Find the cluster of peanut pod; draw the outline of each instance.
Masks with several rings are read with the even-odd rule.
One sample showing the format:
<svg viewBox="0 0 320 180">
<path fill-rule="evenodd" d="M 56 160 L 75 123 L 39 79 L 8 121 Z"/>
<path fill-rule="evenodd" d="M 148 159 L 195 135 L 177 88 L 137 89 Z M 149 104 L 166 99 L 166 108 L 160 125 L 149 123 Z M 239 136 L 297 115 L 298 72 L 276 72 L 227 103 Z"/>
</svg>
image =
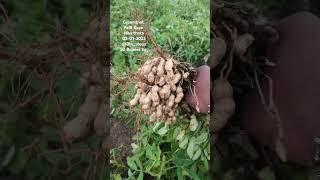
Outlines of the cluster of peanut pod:
<svg viewBox="0 0 320 180">
<path fill-rule="evenodd" d="M 148 60 L 138 70 L 135 77 L 137 81 L 136 87 L 137 91 L 135 96 L 129 103 L 130 106 L 141 105 L 142 112 L 150 117 L 150 122 L 163 121 L 170 124 L 176 122 L 176 110 L 179 104 L 182 100 L 184 96 L 184 92 L 182 86 L 183 81 L 189 77 L 189 72 L 185 72 L 178 67 L 179 62 L 170 57 L 165 58 L 161 57 L 156 57 Z"/>
</svg>

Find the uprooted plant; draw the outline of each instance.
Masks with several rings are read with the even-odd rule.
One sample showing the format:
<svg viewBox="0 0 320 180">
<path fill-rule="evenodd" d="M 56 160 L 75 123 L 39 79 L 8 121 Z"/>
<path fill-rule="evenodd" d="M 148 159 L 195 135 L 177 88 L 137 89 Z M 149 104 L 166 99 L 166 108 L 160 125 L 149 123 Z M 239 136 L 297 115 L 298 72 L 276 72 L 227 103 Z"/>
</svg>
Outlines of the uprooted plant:
<svg viewBox="0 0 320 180">
<path fill-rule="evenodd" d="M 197 71 L 187 62 L 187 58 L 178 54 L 176 51 L 165 46 L 163 41 L 152 38 L 150 29 L 144 27 L 146 38 L 151 44 L 149 53 L 145 53 L 137 55 L 133 53 L 128 53 L 128 60 L 137 59 L 138 64 L 136 68 L 128 69 L 122 74 L 114 72 L 111 77 L 112 91 L 119 91 L 116 93 L 111 93 L 111 99 L 119 105 L 113 107 L 113 112 L 115 116 L 124 112 L 127 113 L 124 117 L 127 122 L 134 122 L 136 126 L 136 134 L 133 138 L 135 143 L 131 144 L 133 152 L 127 159 L 128 168 L 124 172 L 116 171 L 118 175 L 128 176 L 128 179 L 140 179 L 147 176 L 160 179 L 164 178 L 175 179 L 178 177 L 189 177 L 195 179 L 199 178 L 203 179 L 208 176 L 208 162 L 210 154 L 209 149 L 209 138 L 208 119 L 206 115 L 191 115 L 190 107 L 187 115 L 184 111 L 185 99 L 192 90 L 194 85 L 193 79 Z M 159 46 L 155 41 L 158 40 Z"/>
<path fill-rule="evenodd" d="M 253 5 L 246 2 L 232 3 L 224 1 L 216 1 L 211 5 L 213 6 L 211 26 L 211 40 L 213 52 L 210 60 L 210 64 L 213 80 L 212 79 L 211 101 L 214 103 L 211 117 L 210 128 L 213 135 L 219 135 L 222 129 L 229 123 L 233 129 L 230 120 L 233 116 L 235 112 L 235 108 L 238 102 L 237 98 L 241 97 L 246 90 L 255 87 L 260 97 L 262 103 L 271 116 L 276 119 L 278 140 L 277 143 L 277 154 L 281 159 L 285 159 L 285 153 L 283 150 L 283 135 L 282 124 L 276 106 L 273 102 L 272 81 L 264 72 L 264 68 L 276 65 L 267 59 L 265 50 L 267 46 L 279 38 L 279 34 L 265 16 Z M 260 86 L 261 79 L 267 79 L 269 87 L 269 97 L 265 98 Z M 211 144 L 211 147 L 215 147 L 215 144 Z"/>
<path fill-rule="evenodd" d="M 248 82 L 251 87 L 255 86 L 253 79 L 255 79 L 255 72 L 259 72 L 262 77 L 265 77 L 261 68 L 272 65 L 265 57 L 257 53 L 259 46 L 263 46 L 267 43 L 277 39 L 278 35 L 275 29 L 270 25 L 265 17 L 259 12 L 257 8 L 247 3 L 232 3 L 224 1 L 218 1 L 213 3 L 213 10 L 212 19 L 214 19 L 211 25 L 211 29 L 213 54 L 210 59 L 210 67 L 214 72 L 214 76 L 219 78 L 213 78 L 211 98 L 214 105 L 211 118 L 211 131 L 218 132 L 223 128 L 234 113 L 236 104 L 233 97 L 233 87 L 230 83 L 230 76 L 234 73 L 239 73 L 234 71 L 234 68 L 241 69 L 241 74 L 245 74 L 245 82 Z M 243 80 L 233 76 L 232 79 L 237 82 L 243 82 Z"/>
<path fill-rule="evenodd" d="M 175 60 L 171 57 L 161 58 L 163 57 L 155 57 L 146 61 L 136 74 L 137 86 L 136 84 L 137 91 L 136 95 L 129 103 L 131 106 L 141 104 L 143 113 L 150 116 L 150 122 L 153 122 L 157 120 L 161 120 L 168 123 L 172 123 L 176 121 L 176 109 L 178 105 L 181 101 L 184 95 L 183 85 L 184 81 L 190 81 L 189 75 L 192 73 L 190 68 L 179 62 Z"/>
<path fill-rule="evenodd" d="M 176 60 L 174 57 L 163 53 L 161 49 L 158 46 L 147 28 L 145 28 L 145 34 L 152 44 L 155 50 L 157 55 L 152 56 L 144 62 L 135 74 L 136 88 L 136 93 L 133 99 L 129 101 L 129 106 L 134 106 L 140 104 L 143 113 L 149 116 L 149 122 L 162 121 L 168 124 L 174 123 L 176 120 L 176 110 L 179 104 L 182 100 L 186 91 L 191 88 L 193 75 L 195 72 L 191 65 L 188 63 Z"/>
</svg>

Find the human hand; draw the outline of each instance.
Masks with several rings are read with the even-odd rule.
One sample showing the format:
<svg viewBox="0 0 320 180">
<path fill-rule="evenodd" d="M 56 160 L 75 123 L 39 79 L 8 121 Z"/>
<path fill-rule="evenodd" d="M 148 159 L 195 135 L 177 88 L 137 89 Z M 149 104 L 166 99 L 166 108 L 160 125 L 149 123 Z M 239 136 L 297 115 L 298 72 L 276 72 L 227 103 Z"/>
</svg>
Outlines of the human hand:
<svg viewBox="0 0 320 180">
<path fill-rule="evenodd" d="M 192 90 L 189 90 L 186 94 L 185 100 L 189 106 L 190 106 L 199 113 L 206 113 L 210 112 L 210 67 L 206 65 L 204 65 L 197 68 L 196 69 L 196 74 L 193 79 L 193 83 Z"/>
</svg>

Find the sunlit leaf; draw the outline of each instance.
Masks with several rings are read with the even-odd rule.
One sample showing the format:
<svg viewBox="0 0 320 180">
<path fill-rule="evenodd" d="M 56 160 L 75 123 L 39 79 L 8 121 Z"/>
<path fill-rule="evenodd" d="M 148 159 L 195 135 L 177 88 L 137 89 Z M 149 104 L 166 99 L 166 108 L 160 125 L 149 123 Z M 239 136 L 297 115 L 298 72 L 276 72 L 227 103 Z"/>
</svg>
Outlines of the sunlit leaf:
<svg viewBox="0 0 320 180">
<path fill-rule="evenodd" d="M 160 136 L 164 136 L 168 131 L 168 127 L 166 126 L 164 126 L 157 131 L 157 132 Z"/>
<path fill-rule="evenodd" d="M 193 159 L 192 158 L 194 155 L 194 150 L 196 142 L 195 144 L 195 139 L 196 138 L 192 137 L 189 142 L 187 149 L 187 153 L 189 157 L 189 158 Z"/>
<path fill-rule="evenodd" d="M 179 142 L 179 146 L 180 148 L 185 149 L 186 148 L 188 144 L 188 139 L 189 141 L 188 137 L 185 137 L 184 139 Z"/>
<path fill-rule="evenodd" d="M 204 142 L 208 139 L 209 134 L 206 132 L 202 132 L 201 135 L 196 138 L 196 143 L 199 144 L 203 143 Z"/>
<path fill-rule="evenodd" d="M 183 138 L 185 134 L 185 130 L 182 130 L 178 135 L 176 138 L 178 140 L 182 140 L 182 138 Z"/>
<path fill-rule="evenodd" d="M 138 170 L 137 166 L 133 158 L 127 158 L 127 163 L 130 168 L 134 170 Z"/>
<path fill-rule="evenodd" d="M 144 175 L 142 171 L 141 170 L 137 179 L 138 180 L 143 180 Z"/>
<path fill-rule="evenodd" d="M 196 149 L 196 153 L 195 151 L 193 158 L 192 156 L 192 160 L 197 160 L 200 156 L 202 152 L 202 150 L 200 147 L 197 151 Z"/>
<path fill-rule="evenodd" d="M 198 126 L 198 122 L 195 116 L 193 116 L 195 115 L 191 116 L 190 124 L 189 127 L 191 131 L 195 131 L 196 130 Z"/>
<path fill-rule="evenodd" d="M 178 134 L 181 132 L 181 128 L 180 127 L 176 127 L 173 134 L 173 139 L 177 138 Z"/>
<path fill-rule="evenodd" d="M 153 132 L 157 131 L 160 126 L 162 123 L 160 122 L 156 122 L 152 130 L 153 130 Z"/>
</svg>

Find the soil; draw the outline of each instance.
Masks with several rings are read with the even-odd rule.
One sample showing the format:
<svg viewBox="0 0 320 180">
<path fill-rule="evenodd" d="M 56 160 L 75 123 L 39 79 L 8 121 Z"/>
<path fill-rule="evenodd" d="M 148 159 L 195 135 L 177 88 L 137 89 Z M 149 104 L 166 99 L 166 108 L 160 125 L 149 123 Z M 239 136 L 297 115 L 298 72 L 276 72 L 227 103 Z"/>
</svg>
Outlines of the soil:
<svg viewBox="0 0 320 180">
<path fill-rule="evenodd" d="M 110 149 L 121 147 L 119 156 L 121 159 L 125 158 L 130 155 L 132 149 L 131 147 L 131 143 L 133 143 L 132 137 L 133 137 L 135 133 L 133 129 L 127 127 L 125 123 L 123 121 L 111 118 L 110 121 L 110 129 L 109 142 L 107 142 L 110 147 Z"/>
</svg>

